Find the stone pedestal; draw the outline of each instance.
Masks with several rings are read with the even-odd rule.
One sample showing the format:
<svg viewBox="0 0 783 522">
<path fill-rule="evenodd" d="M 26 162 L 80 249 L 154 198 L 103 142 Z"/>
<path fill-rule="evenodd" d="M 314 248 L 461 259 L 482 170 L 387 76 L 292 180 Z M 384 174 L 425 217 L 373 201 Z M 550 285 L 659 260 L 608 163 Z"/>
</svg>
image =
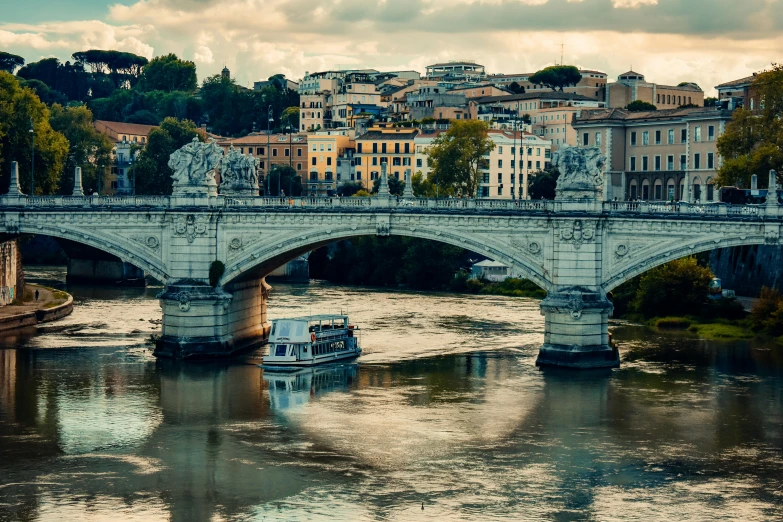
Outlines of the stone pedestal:
<svg viewBox="0 0 783 522">
<path fill-rule="evenodd" d="M 72 196 L 79 197 L 83 197 L 84 193 L 82 183 L 82 171 L 81 167 L 75 167 L 74 180 L 74 185 L 72 193 Z"/>
<path fill-rule="evenodd" d="M 608 330 L 608 319 L 613 309 L 612 303 L 602 294 L 577 291 L 571 291 L 560 293 L 554 293 L 547 296 L 540 305 L 542 314 L 545 318 L 545 339 L 536 362 L 536 366 L 552 366 L 582 369 L 593 368 L 614 368 L 620 365 L 618 350 L 610 345 Z"/>
<path fill-rule="evenodd" d="M 159 296 L 163 313 L 163 329 L 161 339 L 156 342 L 155 356 L 183 359 L 227 356 L 241 350 L 248 349 L 261 345 L 267 339 L 269 328 L 266 319 L 266 304 L 269 288 L 263 279 L 231 284 L 224 290 L 196 280 L 181 280 L 168 285 Z"/>
<path fill-rule="evenodd" d="M 405 185 L 403 193 L 403 198 L 410 199 L 414 198 L 414 195 L 412 187 L 412 180 L 411 169 L 405 169 Z"/>
</svg>

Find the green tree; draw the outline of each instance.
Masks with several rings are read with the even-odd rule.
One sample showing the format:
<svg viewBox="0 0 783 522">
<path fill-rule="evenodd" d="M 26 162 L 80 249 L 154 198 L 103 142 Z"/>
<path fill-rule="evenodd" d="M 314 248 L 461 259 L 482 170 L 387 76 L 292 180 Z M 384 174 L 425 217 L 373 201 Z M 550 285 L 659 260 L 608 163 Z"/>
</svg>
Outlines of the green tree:
<svg viewBox="0 0 783 522">
<path fill-rule="evenodd" d="M 337 195 L 343 197 L 348 197 L 352 196 L 358 192 L 363 189 L 363 185 L 359 182 L 348 181 L 339 185 L 336 191 Z"/>
<path fill-rule="evenodd" d="M 559 171 L 554 167 L 547 170 L 540 170 L 532 175 L 529 182 L 528 193 L 531 199 L 536 200 L 544 199 L 549 200 L 555 199 L 557 182 L 559 175 Z"/>
<path fill-rule="evenodd" d="M 700 266 L 695 257 L 689 257 L 670 262 L 655 268 L 642 275 L 634 302 L 635 309 L 647 317 L 664 316 L 668 315 L 679 316 L 698 314 L 707 300 L 709 283 L 714 276 L 709 268 Z"/>
<path fill-rule="evenodd" d="M 50 88 L 63 93 L 70 100 L 82 101 L 88 97 L 90 78 L 81 65 L 68 62 L 61 63 L 55 58 L 46 58 L 35 62 L 28 63 L 17 72 L 17 77 L 27 80 L 38 80 L 44 83 Z"/>
<path fill-rule="evenodd" d="M 22 87 L 13 75 L 0 70 L 0 193 L 5 193 L 9 185 L 10 163 L 15 160 L 19 163 L 20 181 L 24 192 L 30 194 L 31 182 L 30 175 L 31 171 L 33 138 L 35 146 L 35 194 L 52 194 L 57 192 L 68 151 L 68 141 L 63 135 L 53 130 L 49 121 L 49 109 L 40 100 L 31 89 Z M 34 134 L 29 132 L 32 123 Z"/>
<path fill-rule="evenodd" d="M 56 103 L 63 104 L 63 105 L 68 103 L 68 99 L 64 94 L 59 91 L 52 89 L 46 84 L 38 80 L 33 79 L 31 80 L 21 80 L 19 85 L 32 89 L 42 102 L 50 106 Z"/>
<path fill-rule="evenodd" d="M 148 64 L 148 59 L 131 53 L 112 50 L 102 50 L 95 49 L 73 53 L 72 57 L 77 65 L 82 67 L 86 65 L 91 68 L 93 78 L 106 78 L 110 80 L 115 88 L 132 87 L 137 83 L 143 67 Z"/>
<path fill-rule="evenodd" d="M 25 62 L 24 58 L 20 56 L 1 51 L 0 52 L 0 71 L 4 71 L 13 74 L 16 69 L 23 66 Z"/>
<path fill-rule="evenodd" d="M 529 81 L 534 84 L 543 85 L 548 87 L 553 90 L 558 90 L 563 91 L 566 86 L 574 86 L 578 84 L 582 77 L 578 68 L 574 66 L 557 65 L 544 68 L 529 77 Z"/>
<path fill-rule="evenodd" d="M 196 89 L 197 85 L 196 67 L 194 62 L 179 59 L 174 53 L 156 57 L 144 66 L 138 86 L 141 90 L 148 91 L 158 90 L 167 92 L 178 91 L 192 91 Z"/>
<path fill-rule="evenodd" d="M 65 107 L 55 103 L 50 110 L 50 121 L 52 128 L 65 136 L 70 144 L 62 182 L 60 189 L 62 194 L 71 194 L 73 187 L 73 175 L 75 167 L 82 167 L 82 182 L 86 193 L 91 189 L 97 192 L 100 185 L 105 186 L 103 180 L 99 185 L 98 178 L 103 176 L 112 163 L 112 153 L 114 145 L 108 137 L 94 128 L 92 114 L 86 106 Z"/>
<path fill-rule="evenodd" d="M 656 111 L 658 107 L 653 104 L 639 100 L 635 100 L 626 106 L 625 109 L 631 112 Z"/>
<path fill-rule="evenodd" d="M 291 106 L 293 107 L 288 107 L 282 112 L 281 117 L 281 126 L 286 127 L 284 126 L 290 125 L 294 130 L 298 131 L 299 129 L 300 110 L 298 106 Z"/>
<path fill-rule="evenodd" d="M 419 171 L 413 175 L 411 180 L 412 186 L 412 190 L 415 197 L 432 198 L 436 197 L 437 194 L 435 185 L 433 179 L 424 176 L 422 172 Z"/>
<path fill-rule="evenodd" d="M 778 290 L 766 287 L 762 287 L 759 299 L 754 305 L 750 315 L 751 322 L 754 328 L 764 331 L 770 335 L 777 336 L 783 335 L 783 296 Z"/>
<path fill-rule="evenodd" d="M 714 97 L 706 97 L 704 100 L 704 107 L 714 107 L 719 105 L 719 101 L 718 98 Z"/>
<path fill-rule="evenodd" d="M 515 81 L 508 86 L 508 90 L 513 93 L 516 94 L 520 94 L 525 93 L 525 89 L 521 86 Z"/>
<path fill-rule="evenodd" d="M 432 171 L 430 175 L 430 180 L 437 180 L 442 195 L 452 194 L 475 198 L 483 169 L 488 168 L 488 159 L 484 157 L 496 146 L 488 136 L 488 123 L 476 120 L 458 120 L 451 123 L 449 130 L 434 139 L 428 153 L 432 161 Z"/>
<path fill-rule="evenodd" d="M 740 186 L 749 187 L 751 175 L 758 174 L 760 188 L 767 188 L 768 178 L 765 174 L 772 169 L 782 172 L 783 166 L 783 65 L 773 64 L 772 68 L 756 75 L 751 87 L 761 101 L 758 109 L 752 111 L 747 108 L 735 110 L 724 134 L 718 138 L 717 147 L 724 162 L 718 172 L 717 183 L 723 186 Z"/>
<path fill-rule="evenodd" d="M 304 191 L 301 176 L 297 174 L 296 170 L 288 165 L 273 165 L 271 170 L 265 181 L 266 186 L 269 194 L 273 196 L 282 195 L 296 197 L 302 196 Z"/>
<path fill-rule="evenodd" d="M 141 151 L 131 169 L 131 175 L 134 180 L 137 194 L 166 195 L 172 193 L 172 171 L 168 166 L 170 155 L 196 137 L 201 141 L 205 141 L 205 135 L 192 121 L 173 118 L 165 118 L 159 127 L 151 130 L 147 139 L 147 143 Z"/>
</svg>

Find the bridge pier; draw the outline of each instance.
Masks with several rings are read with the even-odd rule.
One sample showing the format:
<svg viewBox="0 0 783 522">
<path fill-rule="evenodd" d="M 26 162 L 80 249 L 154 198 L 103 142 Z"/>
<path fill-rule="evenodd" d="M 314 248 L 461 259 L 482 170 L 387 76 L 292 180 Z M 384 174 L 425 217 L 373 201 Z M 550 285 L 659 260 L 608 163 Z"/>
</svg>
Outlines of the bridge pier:
<svg viewBox="0 0 783 522">
<path fill-rule="evenodd" d="M 545 319 L 545 338 L 536 361 L 536 366 L 552 366 L 582 369 L 599 368 L 615 368 L 620 366 L 619 354 L 616 348 L 612 347 L 609 340 L 608 319 L 614 309 L 612 304 L 603 293 L 590 292 L 577 288 L 550 294 L 541 302 L 541 312 Z"/>
<path fill-rule="evenodd" d="M 167 285 L 159 297 L 163 313 L 162 336 L 156 343 L 154 354 L 159 357 L 167 357 L 179 359 L 191 358 L 224 357 L 239 351 L 255 347 L 265 342 L 269 332 L 269 325 L 266 318 L 266 304 L 270 286 L 261 278 L 253 280 L 230 284 L 223 288 L 216 288 L 197 280 L 180 280 Z"/>
</svg>

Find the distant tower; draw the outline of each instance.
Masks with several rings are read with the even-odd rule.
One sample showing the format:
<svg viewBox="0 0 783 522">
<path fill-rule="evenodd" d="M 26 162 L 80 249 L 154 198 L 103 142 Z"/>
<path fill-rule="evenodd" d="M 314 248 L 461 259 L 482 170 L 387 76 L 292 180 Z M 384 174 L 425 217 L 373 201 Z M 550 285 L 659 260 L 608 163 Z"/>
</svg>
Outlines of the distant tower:
<svg viewBox="0 0 783 522">
<path fill-rule="evenodd" d="M 225 65 L 221 72 L 221 75 L 223 78 L 230 79 L 230 72 L 229 70 Z"/>
</svg>

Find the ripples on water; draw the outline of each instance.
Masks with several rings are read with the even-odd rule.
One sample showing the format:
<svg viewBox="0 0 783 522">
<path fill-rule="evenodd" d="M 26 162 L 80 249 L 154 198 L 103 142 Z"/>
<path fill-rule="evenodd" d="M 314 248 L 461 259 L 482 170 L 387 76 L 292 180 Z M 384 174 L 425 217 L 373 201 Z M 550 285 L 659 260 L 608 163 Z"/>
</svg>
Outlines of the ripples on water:
<svg viewBox="0 0 783 522">
<path fill-rule="evenodd" d="M 714 343 L 627 326 L 614 329 L 624 363 L 620 370 L 599 373 L 539 372 L 533 364 L 544 332 L 536 301 L 489 296 L 459 296 L 349 288 L 320 284 L 298 286 L 277 284 L 269 304 L 270 317 L 345 311 L 362 327 L 363 356 L 357 362 L 288 375 L 265 373 L 257 365 L 259 352 L 227 363 L 180 364 L 152 359 L 144 341 L 159 330 L 160 309 L 154 295 L 161 290 L 72 288 L 77 304 L 74 313 L 63 321 L 4 336 L 0 345 L 0 520 L 500 520 L 770 520 L 783 518 L 783 356 L 779 347 L 745 343 Z M 61 269 L 31 271 L 40 279 L 59 280 L 64 275 Z"/>
</svg>

